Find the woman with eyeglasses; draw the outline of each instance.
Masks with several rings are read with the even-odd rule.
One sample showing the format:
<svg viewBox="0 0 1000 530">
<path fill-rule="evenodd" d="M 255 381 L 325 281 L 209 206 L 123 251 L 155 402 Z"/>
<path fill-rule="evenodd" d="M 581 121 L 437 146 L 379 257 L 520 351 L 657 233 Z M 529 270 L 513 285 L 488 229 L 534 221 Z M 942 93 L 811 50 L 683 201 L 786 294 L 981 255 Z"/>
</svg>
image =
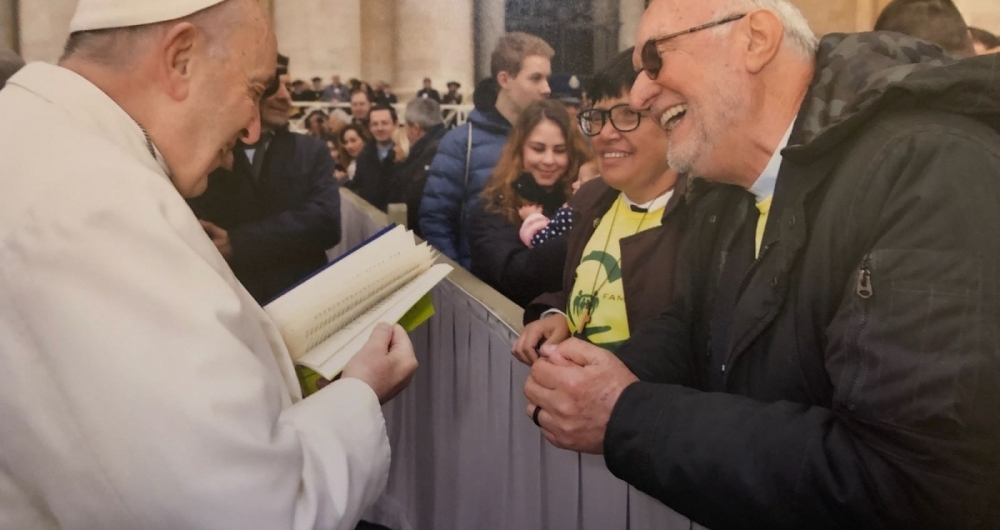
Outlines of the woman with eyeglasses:
<svg viewBox="0 0 1000 530">
<path fill-rule="evenodd" d="M 526 329 L 513 348 L 514 356 L 527 364 L 533 364 L 543 343 L 557 344 L 574 335 L 613 352 L 626 341 L 636 327 L 666 310 L 671 299 L 675 256 L 685 220 L 684 193 L 685 182 L 666 162 L 669 136 L 655 121 L 628 107 L 629 94 L 637 76 L 631 64 L 632 49 L 619 55 L 591 80 L 587 91 L 593 106 L 579 114 L 580 129 L 592 140 L 602 178 L 583 185 L 570 201 L 574 228 L 569 234 L 562 288 L 539 297 L 530 304 L 525 313 Z"/>
<path fill-rule="evenodd" d="M 543 244 L 530 247 L 523 242 L 520 235 L 522 224 L 531 214 L 538 213 L 550 217 L 565 204 L 581 166 L 591 159 L 592 155 L 579 129 L 560 102 L 553 100 L 533 102 L 520 114 L 498 163 L 483 191 L 481 205 L 469 212 L 472 272 L 522 307 L 540 294 L 559 288 L 565 256 L 565 237 L 553 238 Z"/>
</svg>

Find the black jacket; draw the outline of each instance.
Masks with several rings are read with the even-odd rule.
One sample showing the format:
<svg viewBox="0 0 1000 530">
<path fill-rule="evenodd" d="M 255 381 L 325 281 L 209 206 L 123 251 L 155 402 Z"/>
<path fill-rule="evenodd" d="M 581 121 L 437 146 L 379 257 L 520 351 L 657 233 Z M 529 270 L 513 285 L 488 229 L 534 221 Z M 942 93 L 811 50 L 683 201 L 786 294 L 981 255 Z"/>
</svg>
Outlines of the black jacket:
<svg viewBox="0 0 1000 530">
<path fill-rule="evenodd" d="M 395 153 L 393 149 L 389 150 L 385 159 L 380 160 L 378 154 L 377 143 L 371 139 L 358 156 L 355 175 L 348 187 L 353 190 L 362 198 L 382 211 L 386 211 L 389 197 L 390 181 L 395 163 Z"/>
<path fill-rule="evenodd" d="M 436 154 L 441 139 L 447 131 L 442 124 L 427 131 L 425 135 L 412 145 L 408 156 L 405 160 L 396 164 L 393 170 L 389 186 L 388 203 L 403 203 L 407 205 L 407 219 L 408 225 L 419 237 L 423 237 L 419 224 L 419 211 L 424 189 L 429 173 L 430 166 Z"/>
<path fill-rule="evenodd" d="M 480 201 L 469 214 L 470 246 L 472 257 L 471 272 L 521 307 L 525 307 L 535 298 L 544 293 L 555 291 L 561 288 L 563 266 L 566 259 L 566 234 L 531 248 L 526 247 L 519 236 L 520 225 L 512 225 L 502 214 L 485 210 L 485 201 Z M 544 211 L 550 218 L 555 211 Z"/>
<path fill-rule="evenodd" d="M 268 147 L 259 181 L 253 181 L 251 165 L 241 145 L 234 149 L 234 171 L 219 170 L 210 175 L 208 188 L 203 195 L 189 202 L 198 218 L 213 222 L 228 231 L 234 253 L 229 263 L 237 277 L 261 305 L 327 263 L 325 250 L 336 245 L 341 237 L 339 188 L 333 175 L 334 163 L 324 142 L 314 137 L 292 133 L 286 129 L 277 132 Z"/>
<path fill-rule="evenodd" d="M 784 156 L 759 259 L 746 274 L 728 336 L 714 336 L 709 328 L 722 260 L 752 201 L 743 190 L 713 185 L 696 203 L 684 244 L 674 308 L 644 326 L 617 353 L 641 381 L 626 388 L 615 407 L 605 435 L 605 459 L 610 471 L 710 529 L 998 528 L 1000 518 L 1000 202 L 1000 57 L 979 57 L 951 63 L 935 47 L 907 37 L 877 34 L 831 35 L 821 41 L 816 75 Z M 712 341 L 724 341 L 728 352 L 723 367 L 708 363 Z M 724 371 L 724 393 L 704 393 L 712 370 Z"/>
<path fill-rule="evenodd" d="M 419 98 L 431 99 L 437 102 L 441 103 L 441 98 L 440 94 L 437 90 L 433 89 L 422 89 L 416 93 L 416 97 Z"/>
</svg>

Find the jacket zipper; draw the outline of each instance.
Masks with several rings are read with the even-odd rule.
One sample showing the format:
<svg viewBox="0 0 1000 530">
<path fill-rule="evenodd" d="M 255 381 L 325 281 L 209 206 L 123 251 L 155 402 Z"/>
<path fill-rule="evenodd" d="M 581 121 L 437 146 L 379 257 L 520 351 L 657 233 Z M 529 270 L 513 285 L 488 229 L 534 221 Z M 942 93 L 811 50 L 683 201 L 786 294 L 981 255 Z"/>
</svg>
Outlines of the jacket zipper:
<svg viewBox="0 0 1000 530">
<path fill-rule="evenodd" d="M 741 298 L 744 292 L 749 286 L 750 281 L 753 276 L 771 247 L 771 243 L 762 247 L 757 257 L 744 277 L 737 292 L 737 301 Z M 728 372 L 731 367 L 725 363 L 721 367 L 724 389 L 728 378 Z M 709 351 L 711 351 L 711 339 L 709 342 Z M 708 335 L 711 337 L 711 327 Z"/>
<path fill-rule="evenodd" d="M 859 381 L 862 369 L 860 362 L 861 355 L 860 336 L 863 330 L 867 325 L 870 314 L 870 303 L 867 301 L 872 298 L 874 294 L 872 279 L 871 262 L 871 254 L 866 254 L 863 258 L 861 266 L 857 274 L 856 294 L 861 298 L 863 307 L 860 321 L 856 331 L 853 343 L 858 350 L 857 355 L 859 363 L 854 371 L 848 391 L 845 397 L 848 403 L 848 410 L 853 412 L 857 410 L 857 406 L 851 402 Z"/>
<path fill-rule="evenodd" d="M 771 247 L 771 243 L 762 247 L 757 257 L 744 277 L 737 292 L 737 301 L 741 298 L 745 291 L 749 286 L 750 281 L 758 268 L 759 268 L 764 258 Z"/>
</svg>

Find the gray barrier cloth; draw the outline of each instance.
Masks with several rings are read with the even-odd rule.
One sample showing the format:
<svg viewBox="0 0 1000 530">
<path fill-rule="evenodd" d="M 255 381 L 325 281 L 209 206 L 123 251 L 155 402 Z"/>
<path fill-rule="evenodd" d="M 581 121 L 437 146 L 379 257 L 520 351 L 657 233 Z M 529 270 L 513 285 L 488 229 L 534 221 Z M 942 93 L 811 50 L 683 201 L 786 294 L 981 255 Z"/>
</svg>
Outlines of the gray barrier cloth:
<svg viewBox="0 0 1000 530">
<path fill-rule="evenodd" d="M 522 388 L 530 370 L 509 355 L 520 330 L 521 311 L 517 306 L 455 265 L 456 271 L 433 291 L 436 316 L 411 334 L 420 366 L 409 388 L 383 408 L 392 450 L 392 460 L 387 491 L 364 519 L 396 530 L 491 529 L 542 530 L 687 530 L 703 528 L 616 478 L 606 469 L 602 457 L 559 450 L 547 443 L 526 413 L 527 404 Z M 358 244 L 386 226 L 386 216 L 348 191 L 342 191 L 343 243 L 329 252 L 333 257 Z"/>
</svg>

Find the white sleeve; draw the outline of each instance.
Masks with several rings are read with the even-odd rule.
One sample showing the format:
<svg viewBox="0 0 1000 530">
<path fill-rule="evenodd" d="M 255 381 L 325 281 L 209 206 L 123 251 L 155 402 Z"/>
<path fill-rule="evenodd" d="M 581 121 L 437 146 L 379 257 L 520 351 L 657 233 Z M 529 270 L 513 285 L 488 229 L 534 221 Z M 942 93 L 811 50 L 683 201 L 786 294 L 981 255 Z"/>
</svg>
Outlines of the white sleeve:
<svg viewBox="0 0 1000 530">
<path fill-rule="evenodd" d="M 195 250 L 198 227 L 193 217 L 178 224 L 177 211 L 163 212 L 157 202 L 129 197 L 92 212 L 65 200 L 50 200 L 46 212 L 29 214 L 19 229 L 0 238 L 0 378 L 0 472 L 10 475 L 62 529 L 351 529 L 385 487 L 390 457 L 383 416 L 375 393 L 360 380 L 337 381 L 309 399 L 293 405 L 261 323 L 251 315 L 260 310 Z M 121 190 L 103 190 L 108 195 L 129 194 Z"/>
</svg>

